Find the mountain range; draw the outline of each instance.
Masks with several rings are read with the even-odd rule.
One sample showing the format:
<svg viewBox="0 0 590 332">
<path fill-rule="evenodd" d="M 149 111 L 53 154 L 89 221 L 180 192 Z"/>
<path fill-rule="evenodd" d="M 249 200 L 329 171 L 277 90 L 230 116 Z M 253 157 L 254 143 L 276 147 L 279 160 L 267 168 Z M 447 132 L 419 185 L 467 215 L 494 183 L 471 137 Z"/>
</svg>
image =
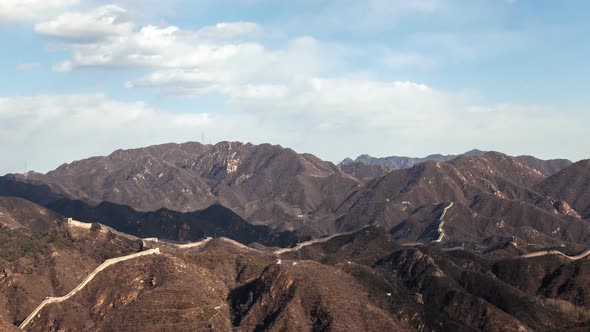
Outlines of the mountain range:
<svg viewBox="0 0 590 332">
<path fill-rule="evenodd" d="M 292 229 L 289 222 L 320 218 L 335 208 L 349 191 L 360 185 L 357 179 L 341 171 L 337 166 L 308 154 L 297 154 L 293 150 L 270 144 L 257 145 L 234 142 L 224 142 L 214 145 L 207 145 L 194 142 L 182 144 L 167 144 L 132 150 L 118 150 L 105 157 L 95 157 L 63 165 L 46 174 L 31 173 L 21 179 L 28 182 L 45 184 L 55 191 L 68 197 L 83 200 L 91 204 L 96 204 L 105 201 L 126 205 L 140 211 L 151 211 L 162 208 L 183 212 L 187 212 L 205 208 L 213 204 L 220 204 L 231 209 L 253 224 L 259 224 Z"/>
<path fill-rule="evenodd" d="M 338 165 L 276 145 L 224 142 L 213 145 L 193 142 L 124 150 L 65 164 L 47 173 L 10 174 L 0 177 L 0 229 L 3 239 L 0 251 L 0 301 L 6 309 L 0 313 L 0 328 L 9 330 L 22 323 L 45 296 L 63 296 L 106 259 L 132 254 L 157 246 L 163 254 L 144 256 L 105 269 L 79 293 L 65 301 L 48 305 L 26 327 L 31 330 L 197 330 L 312 330 L 487 331 L 586 330 L 590 327 L 590 256 L 585 254 L 590 245 L 590 161 L 544 160 L 475 150 L 457 156 L 433 155 L 423 158 L 359 156 L 356 160 L 346 159 Z M 74 227 L 63 220 L 67 217 L 94 225 L 87 228 Z M 197 241 L 204 243 L 187 251 L 176 244 Z M 161 241 L 149 244 L 141 238 L 157 238 Z"/>
<path fill-rule="evenodd" d="M 397 169 L 405 169 L 427 161 L 433 161 L 444 162 L 452 160 L 460 156 L 481 156 L 487 152 L 476 149 L 474 149 L 459 155 L 449 155 L 435 154 L 420 158 L 414 157 L 408 157 L 392 156 L 379 158 L 364 154 L 359 156 L 354 160 L 347 158 L 340 162 L 341 167 L 351 164 L 359 163 L 369 165 L 379 165 L 385 167 L 390 170 Z M 550 176 L 556 173 L 560 170 L 572 164 L 572 162 L 566 159 L 541 160 L 532 156 L 522 155 L 513 158 L 530 167 L 536 169 L 546 176 Z"/>
</svg>

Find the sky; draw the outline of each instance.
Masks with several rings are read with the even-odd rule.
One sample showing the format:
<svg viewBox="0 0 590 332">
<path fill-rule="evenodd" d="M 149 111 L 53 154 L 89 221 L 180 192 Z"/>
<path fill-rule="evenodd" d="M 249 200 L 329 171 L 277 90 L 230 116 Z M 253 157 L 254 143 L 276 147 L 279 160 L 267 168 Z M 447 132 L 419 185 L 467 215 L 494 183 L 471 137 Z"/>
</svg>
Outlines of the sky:
<svg viewBox="0 0 590 332">
<path fill-rule="evenodd" d="M 361 154 L 423 156 L 434 153 L 457 154 L 474 148 L 499 151 L 513 155 L 529 154 L 542 158 L 567 158 L 574 161 L 590 158 L 590 65 L 589 1 L 517 0 L 444 1 L 440 0 L 303 0 L 299 1 L 229 0 L 158 1 L 150 0 L 95 1 L 73 0 L 0 0 L 0 75 L 0 174 L 30 170 L 46 172 L 64 163 L 97 155 L 106 155 L 115 150 L 170 142 L 203 141 L 208 144 L 226 140 L 278 144 L 334 162 Z"/>
</svg>

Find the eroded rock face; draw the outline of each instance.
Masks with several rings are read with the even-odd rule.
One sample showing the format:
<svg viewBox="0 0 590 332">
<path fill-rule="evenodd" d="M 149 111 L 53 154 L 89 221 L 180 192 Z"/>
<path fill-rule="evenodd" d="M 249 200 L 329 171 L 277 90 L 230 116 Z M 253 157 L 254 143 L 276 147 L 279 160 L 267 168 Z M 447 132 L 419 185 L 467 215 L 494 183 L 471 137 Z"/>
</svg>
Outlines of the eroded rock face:
<svg viewBox="0 0 590 332">
<path fill-rule="evenodd" d="M 582 218 L 567 202 L 563 201 L 559 201 L 554 204 L 555 209 L 560 213 L 569 216 L 580 219 Z"/>
</svg>

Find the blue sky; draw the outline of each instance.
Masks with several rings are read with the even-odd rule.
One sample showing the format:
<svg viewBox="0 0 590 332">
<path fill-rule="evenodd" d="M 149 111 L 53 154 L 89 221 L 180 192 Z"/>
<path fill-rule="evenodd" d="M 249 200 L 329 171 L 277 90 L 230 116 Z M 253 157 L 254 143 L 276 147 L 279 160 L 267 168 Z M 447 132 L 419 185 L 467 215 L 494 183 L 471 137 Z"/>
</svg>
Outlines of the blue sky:
<svg viewBox="0 0 590 332">
<path fill-rule="evenodd" d="M 590 157 L 590 145 L 587 138 L 590 98 L 589 83 L 590 23 L 586 18 L 590 5 L 587 1 L 440 1 L 436 0 L 300 1 L 223 0 L 217 1 L 123 1 L 43 0 L 0 0 L 0 37 L 4 43 L 0 66 L 4 79 L 0 81 L 0 173 L 23 171 L 25 160 L 30 169 L 45 172 L 63 163 L 95 155 L 105 155 L 116 149 L 170 142 L 199 141 L 203 132 L 206 142 L 233 140 L 279 144 L 335 162 L 364 153 L 377 156 L 398 155 L 422 156 L 432 153 L 458 153 L 474 148 L 551 158 L 584 159 Z"/>
</svg>

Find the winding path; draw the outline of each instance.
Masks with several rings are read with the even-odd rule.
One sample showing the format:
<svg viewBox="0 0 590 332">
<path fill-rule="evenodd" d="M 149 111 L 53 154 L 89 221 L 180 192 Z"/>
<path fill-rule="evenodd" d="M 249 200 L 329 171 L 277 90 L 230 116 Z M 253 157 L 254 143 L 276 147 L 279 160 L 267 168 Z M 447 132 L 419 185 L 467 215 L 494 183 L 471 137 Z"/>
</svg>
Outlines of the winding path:
<svg viewBox="0 0 590 332">
<path fill-rule="evenodd" d="M 263 252 L 260 250 L 255 248 L 249 247 L 239 242 L 229 238 L 224 237 L 220 237 L 219 239 L 226 242 L 230 243 L 238 247 L 252 251 Z"/>
<path fill-rule="evenodd" d="M 348 235 L 356 233 L 365 228 L 369 227 L 370 226 L 366 226 L 358 230 L 352 231 L 339 233 L 324 237 L 318 238 L 303 242 L 299 243 L 294 247 L 290 248 L 285 248 L 279 249 L 275 251 L 274 252 L 275 255 L 280 255 L 289 252 L 297 251 L 305 247 L 313 244 L 326 242 L 336 237 Z"/>
<path fill-rule="evenodd" d="M 444 223 L 444 220 L 443 220 L 448 210 L 449 209 L 453 206 L 454 202 L 450 202 L 450 204 L 444 208 L 444 209 L 440 217 L 439 218 L 439 224 L 438 229 L 439 237 L 435 240 L 431 242 L 439 243 L 441 242 L 445 234 L 444 233 L 443 227 Z"/>
<path fill-rule="evenodd" d="M 97 223 L 100 227 L 101 232 L 109 232 L 115 235 L 123 237 L 133 241 L 140 240 L 142 241 L 142 245 L 144 248 L 147 247 L 146 242 L 159 242 L 182 249 L 186 249 L 198 247 L 207 243 L 212 240 L 212 237 L 208 237 L 198 242 L 192 242 L 180 244 L 161 240 L 155 237 L 144 238 L 140 238 L 129 234 L 118 231 L 111 227 L 100 223 Z M 93 223 L 80 222 L 71 218 L 67 218 L 67 224 L 71 226 L 86 229 L 91 229 L 91 226 Z"/>
<path fill-rule="evenodd" d="M 535 257 L 550 255 L 560 255 L 564 257 L 573 261 L 578 260 L 590 255 L 590 249 L 587 249 L 587 250 L 579 254 L 574 256 L 570 256 L 563 253 L 557 250 L 547 250 L 536 252 L 521 255 L 515 258 L 519 259 Z"/>
<path fill-rule="evenodd" d="M 101 264 L 91 273 L 75 288 L 66 295 L 59 297 L 46 297 L 24 321 L 19 326 L 20 329 L 24 329 L 39 313 L 46 305 L 53 303 L 59 303 L 67 300 L 73 296 L 85 287 L 100 272 L 112 265 L 120 262 L 148 255 L 160 254 L 160 248 L 155 248 L 124 256 L 107 259 Z M 181 249 L 187 249 L 199 247 L 204 245 L 211 241 L 213 237 L 208 237 L 198 242 L 179 244 L 163 241 L 165 244 L 174 246 Z M 108 231 L 123 237 L 134 240 L 139 238 L 117 231 L 105 225 L 99 224 L 101 227 L 101 231 Z M 91 223 L 84 223 L 68 218 L 68 225 L 81 228 L 90 229 Z M 153 242 L 161 242 L 156 238 L 144 238 L 146 239 L 141 239 L 144 246 L 146 241 Z"/>
<path fill-rule="evenodd" d="M 206 244 L 213 239 L 212 237 L 208 237 L 198 242 L 183 243 L 183 244 L 174 243 L 166 241 L 163 241 L 157 238 L 143 238 L 142 241 L 143 246 L 146 247 L 146 242 L 150 242 L 163 243 L 167 245 L 173 246 L 180 249 L 187 249 L 199 247 Z"/>
<path fill-rule="evenodd" d="M 421 242 L 406 242 L 404 243 L 400 243 L 400 246 L 403 247 L 409 247 L 420 246 L 424 246 L 425 244 Z"/>
<path fill-rule="evenodd" d="M 44 301 L 39 304 L 35 310 L 20 324 L 19 328 L 23 329 L 31 322 L 33 318 L 37 316 L 40 311 L 48 304 L 53 303 L 59 303 L 67 300 L 84 288 L 97 274 L 112 265 L 120 262 L 144 256 L 156 254 L 160 254 L 159 248 L 158 248 L 148 250 L 128 255 L 115 258 L 107 259 L 101 264 L 90 274 L 75 288 L 67 294 L 63 296 L 59 297 L 46 297 Z"/>
</svg>

